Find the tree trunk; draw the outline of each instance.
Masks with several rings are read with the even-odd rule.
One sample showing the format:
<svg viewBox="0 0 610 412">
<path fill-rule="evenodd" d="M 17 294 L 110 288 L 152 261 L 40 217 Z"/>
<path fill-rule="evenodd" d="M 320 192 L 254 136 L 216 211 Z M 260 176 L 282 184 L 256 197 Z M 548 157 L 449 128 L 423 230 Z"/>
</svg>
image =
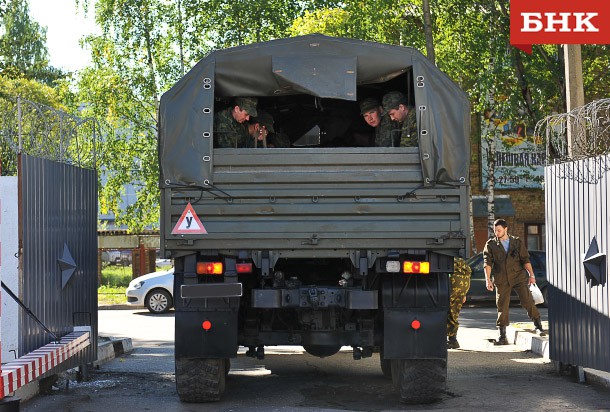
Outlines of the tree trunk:
<svg viewBox="0 0 610 412">
<path fill-rule="evenodd" d="M 429 0 L 423 0 L 423 10 L 424 30 L 426 42 L 426 46 L 427 58 L 435 65 L 435 53 L 433 39 L 433 34 Z"/>
<path fill-rule="evenodd" d="M 494 231 L 495 211 L 494 197 L 495 187 L 495 144 L 496 136 L 498 132 L 497 128 L 494 128 L 494 133 L 491 133 L 484 137 L 489 140 L 488 148 L 487 161 L 488 165 L 487 196 L 488 226 L 488 237 L 494 237 Z"/>
</svg>

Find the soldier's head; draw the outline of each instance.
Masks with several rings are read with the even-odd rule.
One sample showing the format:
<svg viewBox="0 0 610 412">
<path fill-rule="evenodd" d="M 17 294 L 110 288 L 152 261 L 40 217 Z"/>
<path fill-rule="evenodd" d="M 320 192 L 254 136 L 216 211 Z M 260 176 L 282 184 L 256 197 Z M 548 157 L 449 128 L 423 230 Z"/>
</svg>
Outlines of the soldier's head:
<svg viewBox="0 0 610 412">
<path fill-rule="evenodd" d="M 237 122 L 242 123 L 249 120 L 250 116 L 257 117 L 257 98 L 253 97 L 238 97 L 235 99 L 235 103 L 233 107 L 232 114 L 234 118 Z"/>
<path fill-rule="evenodd" d="M 494 222 L 494 232 L 496 236 L 500 239 L 504 239 L 507 235 L 508 227 L 507 221 L 503 219 L 496 219 Z"/>
<path fill-rule="evenodd" d="M 373 127 L 378 127 L 381 122 L 381 115 L 382 109 L 380 105 L 378 100 L 373 98 L 368 98 L 363 100 L 360 104 L 360 112 L 363 116 L 366 123 Z"/>
<path fill-rule="evenodd" d="M 388 114 L 393 121 L 402 122 L 406 118 L 409 111 L 409 107 L 407 105 L 407 100 L 406 96 L 402 93 L 397 91 L 393 91 L 384 95 L 382 100 L 382 104 L 384 112 Z"/>
</svg>

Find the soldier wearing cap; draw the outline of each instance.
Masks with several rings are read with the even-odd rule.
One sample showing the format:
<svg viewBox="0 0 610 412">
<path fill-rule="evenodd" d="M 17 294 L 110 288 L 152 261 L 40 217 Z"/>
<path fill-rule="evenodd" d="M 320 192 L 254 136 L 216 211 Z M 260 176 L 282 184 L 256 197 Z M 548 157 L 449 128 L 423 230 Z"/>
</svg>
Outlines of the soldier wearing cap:
<svg viewBox="0 0 610 412">
<path fill-rule="evenodd" d="M 375 128 L 375 147 L 393 147 L 399 145 L 398 135 L 399 134 L 393 131 L 394 127 L 388 114 L 382 114 L 382 108 L 377 99 L 373 98 L 365 98 L 360 104 L 360 112 L 367 124 Z"/>
<path fill-rule="evenodd" d="M 418 146 L 418 133 L 415 112 L 413 107 L 408 106 L 407 99 L 403 93 L 397 91 L 393 91 L 384 95 L 382 101 L 383 110 L 394 122 L 398 123 L 398 128 L 397 130 L 400 134 L 400 146 Z"/>
<path fill-rule="evenodd" d="M 257 99 L 254 97 L 237 97 L 233 105 L 228 108 L 217 113 L 214 119 L 214 127 L 215 147 L 223 148 L 234 147 L 249 147 L 251 139 L 245 122 L 249 120 L 251 116 L 257 116 Z"/>
</svg>

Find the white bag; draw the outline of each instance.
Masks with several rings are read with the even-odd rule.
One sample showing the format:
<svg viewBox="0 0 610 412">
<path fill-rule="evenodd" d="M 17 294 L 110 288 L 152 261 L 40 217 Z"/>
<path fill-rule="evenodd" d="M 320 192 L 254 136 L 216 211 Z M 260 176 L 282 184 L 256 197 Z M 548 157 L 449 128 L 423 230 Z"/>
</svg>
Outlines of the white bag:
<svg viewBox="0 0 610 412">
<path fill-rule="evenodd" d="M 542 293 L 536 284 L 534 283 L 529 286 L 534 302 L 536 305 L 540 304 L 544 302 L 544 298 Z"/>
</svg>

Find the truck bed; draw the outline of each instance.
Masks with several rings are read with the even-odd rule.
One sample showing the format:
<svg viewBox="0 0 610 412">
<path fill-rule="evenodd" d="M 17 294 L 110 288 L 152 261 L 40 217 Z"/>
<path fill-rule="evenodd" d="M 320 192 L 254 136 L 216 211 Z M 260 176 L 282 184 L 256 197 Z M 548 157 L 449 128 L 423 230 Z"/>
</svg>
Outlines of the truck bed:
<svg viewBox="0 0 610 412">
<path fill-rule="evenodd" d="M 312 256 L 311 251 L 317 256 L 342 257 L 350 250 L 399 249 L 460 249 L 466 246 L 465 229 L 459 222 L 467 222 L 468 211 L 466 186 L 437 185 L 423 188 L 419 149 L 415 148 L 366 148 L 214 149 L 212 182 L 204 188 L 164 188 L 163 233 L 170 234 L 189 201 L 208 233 L 197 235 L 166 235 L 164 248 L 171 251 L 208 250 L 281 250 L 283 256 Z"/>
</svg>

